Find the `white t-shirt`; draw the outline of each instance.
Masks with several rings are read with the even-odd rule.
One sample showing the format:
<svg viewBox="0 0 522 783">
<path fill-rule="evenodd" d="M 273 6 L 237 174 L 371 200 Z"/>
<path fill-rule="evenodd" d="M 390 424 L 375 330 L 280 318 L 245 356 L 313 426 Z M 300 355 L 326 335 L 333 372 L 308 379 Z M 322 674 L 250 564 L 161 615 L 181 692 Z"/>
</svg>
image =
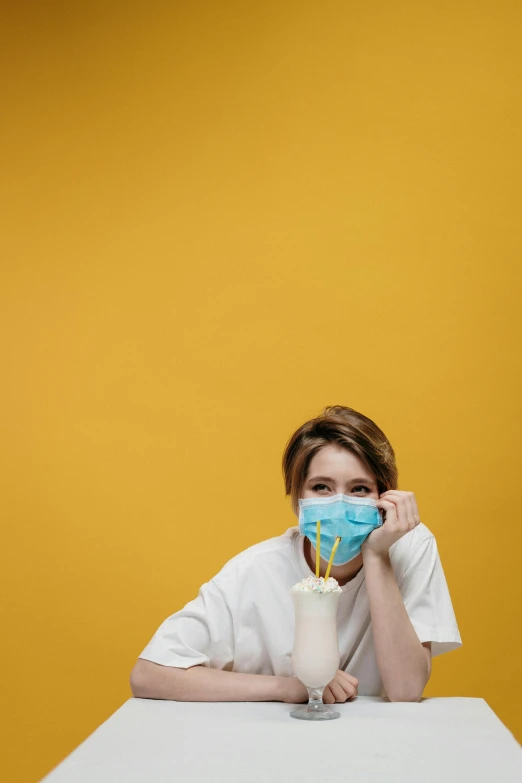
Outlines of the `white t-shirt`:
<svg viewBox="0 0 522 783">
<path fill-rule="evenodd" d="M 293 677 L 292 654 L 294 627 L 294 609 L 290 589 L 294 584 L 312 573 L 305 559 L 303 548 L 304 539 L 297 528 L 291 528 L 284 534 L 251 547 L 229 561 L 216 576 L 202 586 L 197 597 L 164 621 L 140 657 L 162 665 L 186 669 L 197 665 L 237 672 Z M 458 648 L 461 640 L 435 539 L 422 523 L 391 546 L 390 554 L 393 569 L 406 609 L 420 642 L 432 642 L 432 656 Z M 340 655 L 340 667 L 359 679 L 359 694 L 373 696 L 385 695 L 376 659 L 364 568 L 342 588 L 338 613 L 338 632 Z"/>
</svg>

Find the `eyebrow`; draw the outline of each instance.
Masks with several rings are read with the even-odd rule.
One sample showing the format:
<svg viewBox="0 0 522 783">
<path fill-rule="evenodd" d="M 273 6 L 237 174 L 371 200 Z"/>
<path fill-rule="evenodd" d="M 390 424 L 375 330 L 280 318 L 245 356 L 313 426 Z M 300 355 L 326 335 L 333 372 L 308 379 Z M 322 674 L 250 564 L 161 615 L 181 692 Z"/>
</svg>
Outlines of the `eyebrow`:
<svg viewBox="0 0 522 783">
<path fill-rule="evenodd" d="M 365 477 L 357 477 L 347 482 L 350 484 L 368 484 L 375 485 L 376 482 L 372 479 Z M 335 485 L 335 480 L 330 477 L 324 476 L 316 476 L 309 479 L 307 483 L 322 481 L 330 483 Z"/>
</svg>

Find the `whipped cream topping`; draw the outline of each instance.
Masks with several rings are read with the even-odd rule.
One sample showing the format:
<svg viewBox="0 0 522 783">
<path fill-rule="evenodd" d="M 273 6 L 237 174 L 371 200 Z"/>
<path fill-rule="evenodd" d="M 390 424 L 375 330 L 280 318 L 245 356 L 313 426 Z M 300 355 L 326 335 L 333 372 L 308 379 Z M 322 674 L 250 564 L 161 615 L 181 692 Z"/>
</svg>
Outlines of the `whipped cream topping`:
<svg viewBox="0 0 522 783">
<path fill-rule="evenodd" d="M 341 588 L 338 584 L 337 580 L 331 577 L 326 580 L 322 577 L 317 578 L 317 577 L 310 575 L 294 585 L 291 589 L 292 592 L 302 592 L 329 593 L 342 592 Z"/>
</svg>

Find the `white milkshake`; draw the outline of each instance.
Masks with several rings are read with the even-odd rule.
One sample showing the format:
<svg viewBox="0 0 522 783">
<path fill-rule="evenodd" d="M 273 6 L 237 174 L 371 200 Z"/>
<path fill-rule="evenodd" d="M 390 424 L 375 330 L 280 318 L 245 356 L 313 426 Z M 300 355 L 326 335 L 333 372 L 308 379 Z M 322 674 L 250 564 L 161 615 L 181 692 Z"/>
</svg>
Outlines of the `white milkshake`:
<svg viewBox="0 0 522 783">
<path fill-rule="evenodd" d="M 339 654 L 336 619 L 340 592 L 320 593 L 295 591 L 293 595 L 295 611 L 295 630 L 293 654 L 294 674 L 308 687 L 314 689 L 324 687 L 332 680 L 339 667 Z"/>
<path fill-rule="evenodd" d="M 337 633 L 337 613 L 341 590 L 336 580 L 331 578 L 327 580 L 311 576 L 303 580 L 292 588 L 295 612 L 295 629 L 293 655 L 292 659 L 295 674 L 309 690 L 310 701 L 307 708 L 302 708 L 291 713 L 292 717 L 304 719 L 329 719 L 340 716 L 322 705 L 322 690 L 334 678 L 340 662 Z"/>
</svg>

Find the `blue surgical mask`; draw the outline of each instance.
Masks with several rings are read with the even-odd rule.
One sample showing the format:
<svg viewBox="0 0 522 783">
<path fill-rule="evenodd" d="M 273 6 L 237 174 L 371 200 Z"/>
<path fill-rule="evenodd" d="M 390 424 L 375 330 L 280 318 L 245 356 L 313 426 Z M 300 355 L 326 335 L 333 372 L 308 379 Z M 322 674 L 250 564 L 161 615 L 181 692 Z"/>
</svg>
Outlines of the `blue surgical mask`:
<svg viewBox="0 0 522 783">
<path fill-rule="evenodd" d="M 371 498 L 347 496 L 340 493 L 335 496 L 299 499 L 299 532 L 309 539 L 313 547 L 317 550 L 317 521 L 321 521 L 320 536 L 320 557 L 328 562 L 337 536 L 341 538 L 332 563 L 337 566 L 347 564 L 361 553 L 361 545 L 371 532 L 383 524 L 376 500 Z"/>
</svg>

